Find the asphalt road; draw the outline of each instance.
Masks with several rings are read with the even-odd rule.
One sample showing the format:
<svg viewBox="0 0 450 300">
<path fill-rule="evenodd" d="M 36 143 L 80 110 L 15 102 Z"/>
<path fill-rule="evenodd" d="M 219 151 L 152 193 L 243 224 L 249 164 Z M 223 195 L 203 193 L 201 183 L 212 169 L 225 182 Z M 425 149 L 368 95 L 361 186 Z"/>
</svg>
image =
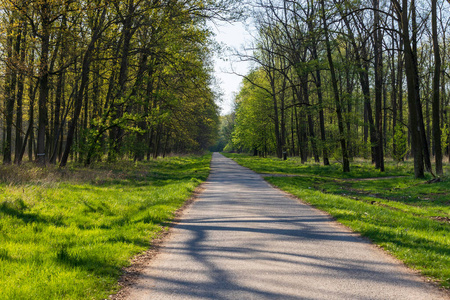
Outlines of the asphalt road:
<svg viewBox="0 0 450 300">
<path fill-rule="evenodd" d="M 358 236 L 334 222 L 326 215 L 271 187 L 257 174 L 214 152 L 212 163 L 212 172 L 199 199 L 187 210 L 158 254 L 130 292 L 129 299 L 311 299 L 448 299 L 446 295 L 398 262 Z"/>
</svg>

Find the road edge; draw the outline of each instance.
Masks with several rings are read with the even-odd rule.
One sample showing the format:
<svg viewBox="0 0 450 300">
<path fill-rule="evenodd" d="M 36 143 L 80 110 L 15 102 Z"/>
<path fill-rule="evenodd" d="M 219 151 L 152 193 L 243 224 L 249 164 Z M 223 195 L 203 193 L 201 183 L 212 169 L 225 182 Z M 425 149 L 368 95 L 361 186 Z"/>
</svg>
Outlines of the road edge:
<svg viewBox="0 0 450 300">
<path fill-rule="evenodd" d="M 119 289 L 116 293 L 110 295 L 107 299 L 116 300 L 121 300 L 128 299 L 131 287 L 136 283 L 142 274 L 142 272 L 158 255 L 164 243 L 170 236 L 176 226 L 180 221 L 185 212 L 199 199 L 199 195 L 205 190 L 206 181 L 201 183 L 193 192 L 190 198 L 185 201 L 181 207 L 174 212 L 174 216 L 173 218 L 150 242 L 149 248 L 145 251 L 133 257 L 130 261 L 130 265 L 122 269 L 122 275 L 120 276 L 118 281 Z"/>
</svg>

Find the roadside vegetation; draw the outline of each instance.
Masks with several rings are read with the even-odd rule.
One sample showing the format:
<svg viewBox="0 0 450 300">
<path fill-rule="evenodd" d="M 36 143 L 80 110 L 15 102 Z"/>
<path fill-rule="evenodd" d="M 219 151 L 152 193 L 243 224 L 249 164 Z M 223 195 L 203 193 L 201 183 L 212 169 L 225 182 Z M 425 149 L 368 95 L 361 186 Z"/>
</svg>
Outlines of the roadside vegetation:
<svg viewBox="0 0 450 300">
<path fill-rule="evenodd" d="M 123 161 L 114 164 L 98 163 L 96 167 L 85 168 L 72 165 L 62 170 L 52 166 L 41 168 L 34 165 L 24 166 L 1 166 L 0 175 L 0 294 L 2 299 L 103 299 L 118 289 L 117 281 L 124 267 L 128 265 L 133 256 L 149 248 L 153 238 L 166 229 L 174 213 L 192 194 L 194 190 L 209 174 L 210 155 L 199 156 L 174 157 L 141 162 Z"/>
<path fill-rule="evenodd" d="M 386 172 L 375 171 L 370 163 L 362 161 L 352 163 L 353 167 L 350 173 L 342 173 L 342 167 L 339 163 L 324 167 L 316 163 L 300 164 L 300 159 L 290 157 L 286 162 L 276 158 L 263 158 L 234 154 L 224 154 L 242 165 L 262 174 L 268 182 L 314 206 L 319 209 L 327 212 L 338 221 L 356 231 L 404 262 L 408 266 L 419 271 L 429 278 L 440 283 L 445 288 L 450 289 L 450 177 L 450 165 L 444 165 L 444 175 L 439 182 L 427 183 L 427 179 L 414 179 L 413 162 L 404 162 L 399 164 L 386 162 Z"/>
</svg>

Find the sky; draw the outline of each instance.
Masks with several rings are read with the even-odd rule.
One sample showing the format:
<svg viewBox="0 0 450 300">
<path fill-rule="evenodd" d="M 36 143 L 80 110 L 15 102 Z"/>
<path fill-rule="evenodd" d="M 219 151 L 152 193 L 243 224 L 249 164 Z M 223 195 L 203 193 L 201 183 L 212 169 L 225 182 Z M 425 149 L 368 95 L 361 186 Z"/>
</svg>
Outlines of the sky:
<svg viewBox="0 0 450 300">
<path fill-rule="evenodd" d="M 219 22 L 216 24 L 211 26 L 216 35 L 215 40 L 228 48 L 228 50 L 223 51 L 214 57 L 214 73 L 220 88 L 223 94 L 222 101 L 218 103 L 221 108 L 221 115 L 226 115 L 232 112 L 234 100 L 234 96 L 238 93 L 242 77 L 238 75 L 229 73 L 235 72 L 242 75 L 246 75 L 250 69 L 250 62 L 241 61 L 232 55 L 234 49 L 240 51 L 249 46 L 252 39 L 246 30 L 244 24 L 240 22 L 236 22 L 231 24 L 224 22 Z"/>
</svg>

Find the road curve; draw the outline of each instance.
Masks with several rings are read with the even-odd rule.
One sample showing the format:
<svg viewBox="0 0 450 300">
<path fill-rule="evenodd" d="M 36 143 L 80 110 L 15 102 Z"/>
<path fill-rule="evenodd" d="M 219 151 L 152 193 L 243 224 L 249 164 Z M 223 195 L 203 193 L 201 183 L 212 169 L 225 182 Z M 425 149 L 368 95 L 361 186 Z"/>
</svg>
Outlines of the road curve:
<svg viewBox="0 0 450 300">
<path fill-rule="evenodd" d="M 304 204 L 271 187 L 257 174 L 214 152 L 211 167 L 211 174 L 199 199 L 186 211 L 157 256 L 144 271 L 137 283 L 130 289 L 128 298 L 133 300 L 146 299 L 343 299 L 449 299 L 447 295 L 425 282 L 416 274 L 357 235 L 332 221 L 327 215 Z"/>
</svg>

